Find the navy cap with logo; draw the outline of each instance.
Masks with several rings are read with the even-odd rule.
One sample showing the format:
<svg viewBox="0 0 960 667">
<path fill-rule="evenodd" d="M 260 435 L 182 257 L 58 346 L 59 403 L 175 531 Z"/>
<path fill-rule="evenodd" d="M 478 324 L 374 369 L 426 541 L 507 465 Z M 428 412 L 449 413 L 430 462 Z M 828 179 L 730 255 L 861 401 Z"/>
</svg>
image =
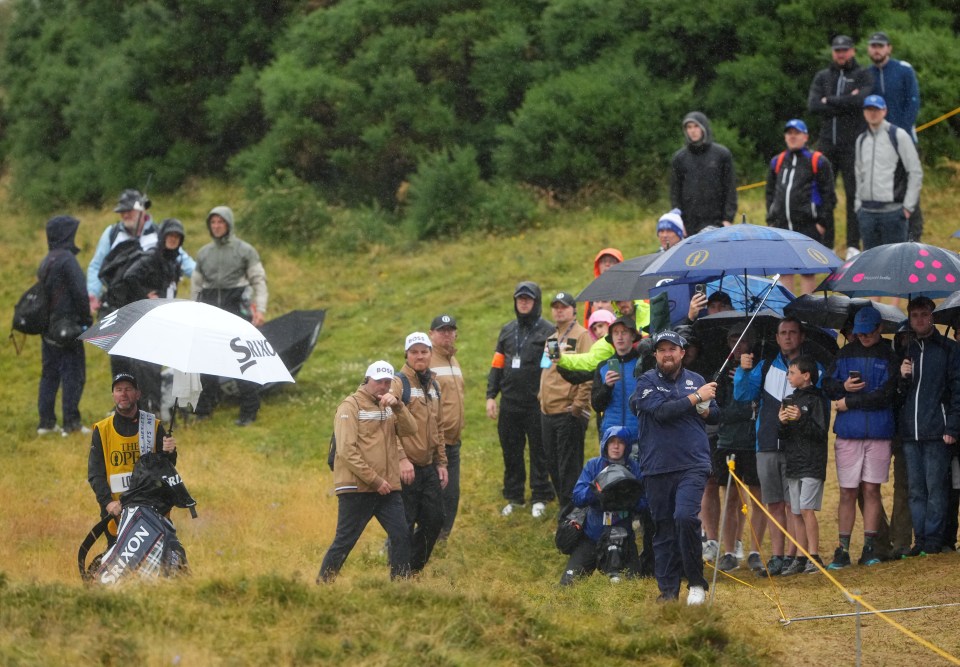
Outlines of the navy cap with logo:
<svg viewBox="0 0 960 667">
<path fill-rule="evenodd" d="M 687 343 L 684 338 L 674 331 L 666 330 L 658 333 L 654 336 L 653 341 L 655 349 L 662 342 L 668 342 L 685 349 Z"/>
<path fill-rule="evenodd" d="M 457 329 L 457 324 L 455 318 L 446 314 L 439 315 L 432 320 L 430 327 L 431 330 L 437 330 L 445 328 L 450 328 Z"/>
<path fill-rule="evenodd" d="M 561 291 L 556 294 L 551 301 L 551 305 L 560 302 L 567 306 L 576 308 L 576 301 L 574 297 L 571 293 Z"/>
<path fill-rule="evenodd" d="M 122 372 L 115 375 L 112 382 L 111 389 L 119 382 L 124 381 L 129 382 L 136 389 L 138 389 L 138 384 L 136 379 L 131 373 Z"/>
<path fill-rule="evenodd" d="M 885 32 L 881 31 L 877 31 L 871 35 L 867 43 L 871 45 L 877 44 L 884 45 L 888 45 L 891 43 L 888 36 Z"/>
<path fill-rule="evenodd" d="M 831 42 L 831 48 L 834 50 L 843 50 L 853 48 L 854 44 L 852 38 L 846 35 L 836 35 Z"/>
</svg>

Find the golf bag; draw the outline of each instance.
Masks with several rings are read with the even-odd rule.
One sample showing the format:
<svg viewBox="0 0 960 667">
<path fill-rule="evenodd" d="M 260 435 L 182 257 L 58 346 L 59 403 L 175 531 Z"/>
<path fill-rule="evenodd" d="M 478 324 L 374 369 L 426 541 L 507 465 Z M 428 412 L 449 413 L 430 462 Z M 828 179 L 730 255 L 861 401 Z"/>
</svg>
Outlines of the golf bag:
<svg viewBox="0 0 960 667">
<path fill-rule="evenodd" d="M 190 495 L 169 458 L 163 454 L 147 453 L 140 457 L 130 478 L 130 490 L 121 496 L 122 509 L 115 544 L 87 567 L 85 561 L 90 548 L 106 527 L 109 517 L 98 523 L 83 542 L 78 553 L 78 563 L 82 579 L 106 584 L 115 584 L 135 574 L 142 578 L 173 576 L 186 571 L 187 563 L 185 551 L 178 539 L 173 525 L 165 515 L 174 507 L 188 508 L 195 519 L 195 501 Z"/>
</svg>

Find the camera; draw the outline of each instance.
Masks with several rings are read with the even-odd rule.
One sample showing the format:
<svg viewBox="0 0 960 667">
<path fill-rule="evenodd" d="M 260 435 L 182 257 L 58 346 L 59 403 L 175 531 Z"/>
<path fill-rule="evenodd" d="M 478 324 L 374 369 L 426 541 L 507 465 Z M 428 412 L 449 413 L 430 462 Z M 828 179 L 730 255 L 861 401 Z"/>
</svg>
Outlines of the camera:
<svg viewBox="0 0 960 667">
<path fill-rule="evenodd" d="M 555 340 L 548 340 L 546 344 L 547 346 L 547 350 L 548 358 L 553 359 L 558 359 L 560 355 L 559 341 Z"/>
</svg>

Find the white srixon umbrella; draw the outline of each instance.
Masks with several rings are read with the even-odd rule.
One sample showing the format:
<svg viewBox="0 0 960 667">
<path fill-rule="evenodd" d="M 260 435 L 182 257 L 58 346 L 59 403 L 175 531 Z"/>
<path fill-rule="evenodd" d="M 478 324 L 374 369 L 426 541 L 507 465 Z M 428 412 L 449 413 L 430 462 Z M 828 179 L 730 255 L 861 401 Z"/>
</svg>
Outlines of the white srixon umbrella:
<svg viewBox="0 0 960 667">
<path fill-rule="evenodd" d="M 192 301 L 173 299 L 146 299 L 129 304 L 106 316 L 79 338 L 103 349 L 109 353 L 167 366 L 186 373 L 200 373 L 242 379 L 262 384 L 273 382 L 295 382 L 275 350 L 260 331 L 246 320 L 214 306 Z"/>
</svg>

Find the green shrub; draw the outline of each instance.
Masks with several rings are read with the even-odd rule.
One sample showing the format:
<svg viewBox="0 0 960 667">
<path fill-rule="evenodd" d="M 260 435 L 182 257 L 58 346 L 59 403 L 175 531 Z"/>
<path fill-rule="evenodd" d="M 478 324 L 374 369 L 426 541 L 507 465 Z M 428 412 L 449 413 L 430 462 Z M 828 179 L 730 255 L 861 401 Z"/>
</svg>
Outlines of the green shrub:
<svg viewBox="0 0 960 667">
<path fill-rule="evenodd" d="M 266 186 L 256 189 L 249 205 L 243 213 L 244 229 L 249 229 L 251 234 L 265 241 L 295 249 L 304 249 L 321 238 L 332 222 L 333 217 L 327 205 L 319 196 L 315 189 L 297 178 L 289 171 L 279 169 Z"/>
<path fill-rule="evenodd" d="M 417 171 L 411 176 L 408 193 L 409 205 L 406 211 L 407 226 L 415 238 L 420 239 L 443 237 L 452 237 L 469 228 L 471 217 L 476 215 L 484 194 L 484 185 L 481 179 L 476 150 L 472 147 L 456 147 L 447 151 L 432 154 L 419 164 Z"/>
</svg>

